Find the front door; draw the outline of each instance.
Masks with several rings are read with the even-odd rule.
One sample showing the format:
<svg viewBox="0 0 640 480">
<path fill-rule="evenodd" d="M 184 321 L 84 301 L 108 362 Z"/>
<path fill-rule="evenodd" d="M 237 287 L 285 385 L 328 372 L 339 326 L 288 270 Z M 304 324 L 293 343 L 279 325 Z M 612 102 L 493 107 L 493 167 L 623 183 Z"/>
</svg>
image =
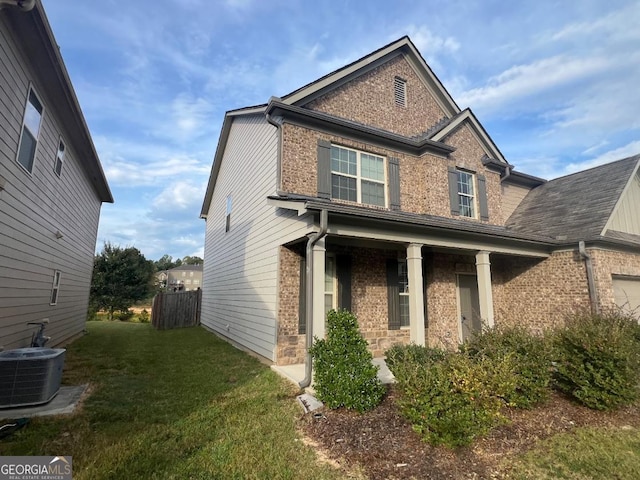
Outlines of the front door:
<svg viewBox="0 0 640 480">
<path fill-rule="evenodd" d="M 470 336 L 476 332 L 481 331 L 482 325 L 480 314 L 479 297 L 477 279 L 475 275 L 458 274 L 458 285 L 460 309 L 460 324 L 461 340 L 464 342 Z"/>
</svg>

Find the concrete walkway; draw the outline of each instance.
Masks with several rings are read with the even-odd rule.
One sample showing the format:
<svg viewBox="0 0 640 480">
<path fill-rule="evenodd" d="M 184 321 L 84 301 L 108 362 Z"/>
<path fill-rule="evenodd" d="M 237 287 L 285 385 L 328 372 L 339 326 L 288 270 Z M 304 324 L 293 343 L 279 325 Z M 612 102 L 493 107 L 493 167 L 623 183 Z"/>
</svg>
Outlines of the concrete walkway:
<svg viewBox="0 0 640 480">
<path fill-rule="evenodd" d="M 285 366 L 272 365 L 271 368 L 278 374 L 292 382 L 296 385 L 305 378 L 305 364 L 294 364 L 292 365 L 283 365 Z M 386 365 L 384 358 L 374 358 L 372 362 L 375 365 L 379 366 L 378 377 L 383 384 L 395 383 L 395 379 L 393 375 Z"/>
<path fill-rule="evenodd" d="M 59 391 L 54 398 L 47 403 L 41 405 L 0 409 L 0 419 L 14 419 L 41 416 L 70 414 L 74 411 L 86 390 L 87 390 L 88 384 L 77 386 L 61 386 Z"/>
</svg>

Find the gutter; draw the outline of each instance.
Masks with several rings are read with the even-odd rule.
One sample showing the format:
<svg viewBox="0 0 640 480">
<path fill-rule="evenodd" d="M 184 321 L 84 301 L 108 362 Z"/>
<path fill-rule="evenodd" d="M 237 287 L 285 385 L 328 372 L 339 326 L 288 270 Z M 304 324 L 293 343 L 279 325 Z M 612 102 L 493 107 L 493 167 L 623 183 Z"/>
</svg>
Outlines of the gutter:
<svg viewBox="0 0 640 480">
<path fill-rule="evenodd" d="M 598 301 L 598 297 L 595 285 L 593 270 L 592 258 L 587 254 L 584 241 L 579 241 L 579 252 L 581 257 L 585 262 L 587 277 L 591 310 L 592 314 L 600 314 Z"/>
<path fill-rule="evenodd" d="M 0 0 L 0 10 L 6 7 L 16 7 L 22 11 L 27 12 L 33 9 L 36 3 L 35 0 Z"/>
<path fill-rule="evenodd" d="M 306 323 L 306 349 L 307 351 L 305 359 L 305 376 L 303 380 L 299 382 L 299 388 L 307 388 L 312 383 L 312 357 L 309 350 L 313 342 L 313 248 L 317 242 L 325 236 L 328 228 L 328 210 L 323 208 L 320 212 L 320 231 L 309 237 L 306 247 L 306 282 L 305 301 L 306 307 L 305 311 Z"/>
</svg>

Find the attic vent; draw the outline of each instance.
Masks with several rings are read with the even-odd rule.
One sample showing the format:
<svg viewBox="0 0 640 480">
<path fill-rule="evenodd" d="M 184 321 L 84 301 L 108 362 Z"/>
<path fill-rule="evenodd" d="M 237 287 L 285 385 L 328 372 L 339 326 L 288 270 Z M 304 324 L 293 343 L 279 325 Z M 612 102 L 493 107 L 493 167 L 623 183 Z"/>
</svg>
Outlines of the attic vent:
<svg viewBox="0 0 640 480">
<path fill-rule="evenodd" d="M 394 77 L 394 92 L 395 104 L 402 107 L 406 107 L 406 81 L 398 77 Z"/>
</svg>

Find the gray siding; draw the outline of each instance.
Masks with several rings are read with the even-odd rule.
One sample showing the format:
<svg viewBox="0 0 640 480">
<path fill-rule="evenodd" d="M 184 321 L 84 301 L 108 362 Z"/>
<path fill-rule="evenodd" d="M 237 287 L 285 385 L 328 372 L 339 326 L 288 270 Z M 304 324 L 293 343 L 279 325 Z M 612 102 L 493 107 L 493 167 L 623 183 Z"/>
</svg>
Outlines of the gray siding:
<svg viewBox="0 0 640 480">
<path fill-rule="evenodd" d="M 503 183 L 502 186 L 502 207 L 504 218 L 508 218 L 528 193 L 530 190 L 529 188 L 511 184 Z"/>
<path fill-rule="evenodd" d="M 610 221 L 609 229 L 636 235 L 640 235 L 640 171 L 638 171 L 623 196 Z"/>
<path fill-rule="evenodd" d="M 101 202 L 80 162 L 70 141 L 70 136 L 56 116 L 44 82 L 37 77 L 37 70 L 30 65 L 0 16 L 0 175 L 6 183 L 4 191 L 0 191 L 0 345 L 6 349 L 25 346 L 29 343 L 33 329 L 25 323 L 46 318 L 51 319 L 46 333 L 52 337 L 51 345 L 60 344 L 83 331 L 87 312 L 89 292 Z M 30 175 L 16 161 L 16 157 L 27 94 L 31 83 L 44 106 L 44 110 L 33 171 Z M 52 170 L 61 134 L 66 147 L 64 166 L 60 178 Z M 62 273 L 57 305 L 49 305 L 54 273 L 57 269 Z M 55 237 L 57 230 L 64 235 L 60 240 Z"/>
<path fill-rule="evenodd" d="M 267 204 L 267 196 L 276 193 L 278 137 L 276 128 L 267 123 L 263 115 L 237 116 L 233 122 L 222 160 L 206 221 L 202 309 L 201 322 L 206 326 L 266 358 L 274 361 L 276 344 L 278 289 L 278 246 L 306 234 L 309 227 L 307 220 L 298 218 L 295 212 L 279 211 Z M 231 230 L 225 233 L 226 198 L 232 195 Z"/>
</svg>

